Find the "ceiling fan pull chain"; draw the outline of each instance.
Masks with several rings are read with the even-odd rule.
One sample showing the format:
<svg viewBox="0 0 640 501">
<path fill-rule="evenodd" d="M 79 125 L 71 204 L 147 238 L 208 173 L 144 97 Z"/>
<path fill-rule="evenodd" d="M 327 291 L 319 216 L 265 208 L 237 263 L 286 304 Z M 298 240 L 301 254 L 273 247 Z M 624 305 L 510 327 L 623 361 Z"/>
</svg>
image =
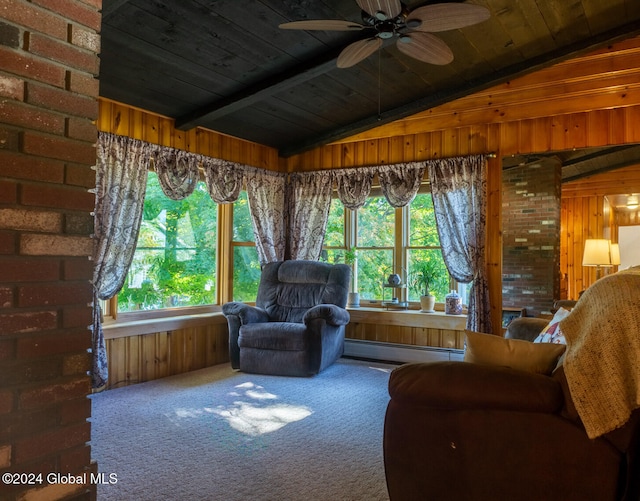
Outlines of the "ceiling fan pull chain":
<svg viewBox="0 0 640 501">
<path fill-rule="evenodd" d="M 381 48 L 378 48 L 378 121 L 380 121 L 382 117 L 381 116 Z"/>
</svg>

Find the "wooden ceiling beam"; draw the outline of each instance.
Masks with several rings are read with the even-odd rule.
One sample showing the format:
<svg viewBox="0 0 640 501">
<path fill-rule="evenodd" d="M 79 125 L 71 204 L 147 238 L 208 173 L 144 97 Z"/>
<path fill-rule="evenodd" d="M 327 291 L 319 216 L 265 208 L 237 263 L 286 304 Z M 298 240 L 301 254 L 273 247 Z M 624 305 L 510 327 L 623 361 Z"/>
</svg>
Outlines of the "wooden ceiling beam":
<svg viewBox="0 0 640 501">
<path fill-rule="evenodd" d="M 317 56 L 311 56 L 303 63 L 291 69 L 259 82 L 230 96 L 201 107 L 188 114 L 176 118 L 175 127 L 180 130 L 188 130 L 199 125 L 202 120 L 211 121 L 255 104 L 270 96 L 287 90 L 335 69 L 337 58 L 345 46 L 364 37 L 360 32 L 357 36 L 353 37 L 338 48 L 331 49 Z"/>
</svg>

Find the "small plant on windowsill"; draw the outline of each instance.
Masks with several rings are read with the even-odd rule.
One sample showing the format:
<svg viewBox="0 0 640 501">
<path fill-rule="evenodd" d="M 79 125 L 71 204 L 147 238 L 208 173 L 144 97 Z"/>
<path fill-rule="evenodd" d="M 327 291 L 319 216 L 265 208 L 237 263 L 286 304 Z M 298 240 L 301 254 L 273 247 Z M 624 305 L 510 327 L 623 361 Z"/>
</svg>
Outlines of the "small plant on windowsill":
<svg viewBox="0 0 640 501">
<path fill-rule="evenodd" d="M 351 307 L 356 308 L 360 306 L 360 299 L 359 294 L 356 290 L 356 281 L 354 265 L 357 259 L 357 250 L 352 248 L 345 250 L 345 255 L 344 259 L 346 264 L 352 267 L 351 286 L 351 291 L 348 296 L 348 306 Z"/>
<path fill-rule="evenodd" d="M 428 260 L 418 262 L 409 277 L 409 286 L 412 291 L 417 294 L 421 294 L 420 300 L 422 312 L 430 313 L 434 313 L 435 297 L 430 291 L 430 286 L 437 280 L 439 271 L 437 264 L 434 261 Z"/>
</svg>

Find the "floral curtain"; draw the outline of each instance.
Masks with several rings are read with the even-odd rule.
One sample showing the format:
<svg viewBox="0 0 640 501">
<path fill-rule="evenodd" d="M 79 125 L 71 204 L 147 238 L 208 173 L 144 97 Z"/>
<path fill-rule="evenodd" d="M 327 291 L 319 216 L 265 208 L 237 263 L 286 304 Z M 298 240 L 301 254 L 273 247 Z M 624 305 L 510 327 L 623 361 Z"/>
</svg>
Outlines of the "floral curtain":
<svg viewBox="0 0 640 501">
<path fill-rule="evenodd" d="M 288 253 L 288 259 L 318 260 L 321 253 L 330 208 L 333 179 L 330 171 L 320 171 L 311 173 L 297 173 L 289 176 L 288 189 L 288 242 L 289 246 Z"/>
<path fill-rule="evenodd" d="M 467 320 L 467 328 L 479 332 L 492 332 L 489 297 L 485 260 L 486 192 L 486 160 L 484 156 L 458 157 L 433 161 L 428 163 L 435 216 L 444 260 L 450 273 L 454 279 L 462 283 L 473 282 L 469 303 L 469 314 Z"/>
<path fill-rule="evenodd" d="M 97 147 L 96 184 L 94 271 L 93 281 L 94 287 L 93 352 L 92 385 L 97 388 L 107 383 L 107 364 L 104 337 L 101 324 L 100 300 L 105 300 L 114 296 L 122 287 L 135 251 L 141 219 L 145 193 L 149 160 L 152 150 L 149 144 L 131 138 L 100 132 Z"/>
<path fill-rule="evenodd" d="M 153 157 L 155 170 L 157 174 L 160 185 L 165 195 L 173 200 L 181 200 L 192 194 L 196 186 L 199 179 L 198 156 L 183 150 L 163 147 L 157 147 Z"/>
<path fill-rule="evenodd" d="M 202 157 L 202 164 L 205 178 L 205 182 L 212 200 L 219 204 L 224 203 L 232 203 L 237 200 L 243 187 L 244 169 L 239 164 L 232 162 L 210 157 Z"/>
<path fill-rule="evenodd" d="M 245 181 L 248 199 L 254 230 L 259 261 L 261 265 L 284 259 L 286 247 L 285 215 L 286 189 L 286 175 L 281 173 L 245 167 Z"/>
<path fill-rule="evenodd" d="M 341 169 L 332 171 L 332 176 L 337 188 L 338 197 L 345 207 L 352 210 L 356 210 L 360 208 L 364 205 L 371 190 L 372 182 L 374 176 L 376 172 L 376 168 L 372 167 L 364 167 L 362 168 Z"/>
<path fill-rule="evenodd" d="M 394 207 L 402 207 L 408 205 L 415 197 L 419 189 L 422 182 L 425 170 L 425 164 L 421 162 L 419 163 L 408 163 L 383 166 L 378 167 L 377 172 L 383 194 L 389 203 Z"/>
</svg>

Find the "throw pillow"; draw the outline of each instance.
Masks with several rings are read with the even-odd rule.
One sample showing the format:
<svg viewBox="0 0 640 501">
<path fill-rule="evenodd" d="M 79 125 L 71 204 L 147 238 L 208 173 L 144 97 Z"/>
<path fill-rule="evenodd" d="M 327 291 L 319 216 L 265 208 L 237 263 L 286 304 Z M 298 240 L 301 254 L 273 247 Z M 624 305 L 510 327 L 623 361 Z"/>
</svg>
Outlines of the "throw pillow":
<svg viewBox="0 0 640 501">
<path fill-rule="evenodd" d="M 541 332 L 533 342 L 536 343 L 545 343 L 566 344 L 565 338 L 560 328 L 559 323 L 570 314 L 570 310 L 564 308 L 560 308 L 546 327 Z"/>
<path fill-rule="evenodd" d="M 527 340 L 509 339 L 494 335 L 466 330 L 466 346 L 464 361 L 486 365 L 494 365 L 510 367 L 514 369 L 549 375 L 555 368 L 558 360 L 565 350 L 565 345 L 553 343 L 541 343 L 535 344 Z"/>
</svg>

